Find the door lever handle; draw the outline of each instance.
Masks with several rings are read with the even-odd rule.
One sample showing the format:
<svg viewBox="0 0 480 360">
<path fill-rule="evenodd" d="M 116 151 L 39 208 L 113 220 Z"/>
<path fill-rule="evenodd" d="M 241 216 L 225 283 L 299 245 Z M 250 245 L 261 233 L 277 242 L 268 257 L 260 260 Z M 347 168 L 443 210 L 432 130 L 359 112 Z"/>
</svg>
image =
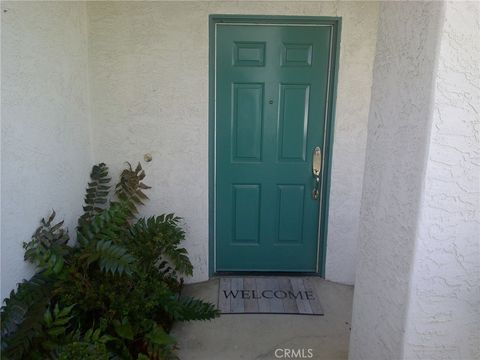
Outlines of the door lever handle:
<svg viewBox="0 0 480 360">
<path fill-rule="evenodd" d="M 321 168 L 322 162 L 321 151 L 320 147 L 316 146 L 314 150 L 312 160 L 312 174 L 314 178 L 314 188 L 312 192 L 312 197 L 314 200 L 318 200 L 319 196 L 320 178 Z"/>
</svg>

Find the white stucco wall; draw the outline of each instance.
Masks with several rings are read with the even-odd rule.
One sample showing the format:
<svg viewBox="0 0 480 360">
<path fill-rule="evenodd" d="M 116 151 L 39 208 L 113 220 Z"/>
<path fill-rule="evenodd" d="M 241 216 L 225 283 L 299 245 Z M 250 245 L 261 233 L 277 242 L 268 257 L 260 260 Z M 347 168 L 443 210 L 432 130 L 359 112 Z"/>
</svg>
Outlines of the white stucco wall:
<svg viewBox="0 0 480 360">
<path fill-rule="evenodd" d="M 149 184 L 154 187 L 149 193 L 150 200 L 144 213 L 174 212 L 184 217 L 187 233 L 187 247 L 194 266 L 194 276 L 191 281 L 205 280 L 208 276 L 208 14 L 268 14 L 324 16 L 341 16 L 343 20 L 332 176 L 326 273 L 328 279 L 350 284 L 354 282 L 356 241 L 358 236 L 359 215 L 373 59 L 376 37 L 378 4 L 370 2 L 196 2 L 93 2 L 88 4 L 89 26 L 89 55 L 94 153 L 97 161 L 107 162 L 116 173 L 126 161 L 137 162 L 146 153 L 153 154 L 153 161 L 145 165 Z"/>
<path fill-rule="evenodd" d="M 442 13 L 442 2 L 385 2 L 380 5 L 379 24 L 369 121 L 358 258 L 353 310 L 352 329 L 350 340 L 350 360 L 401 359 L 408 299 L 410 270 L 413 260 L 419 205 L 424 179 L 427 147 L 431 125 L 434 71 Z"/>
<path fill-rule="evenodd" d="M 1 298 L 5 297 L 18 281 L 31 275 L 32 268 L 23 261 L 22 241 L 28 241 L 42 217 L 49 215 L 51 209 L 56 209 L 59 219 L 63 219 L 73 229 L 76 216 L 82 211 L 83 194 L 92 158 L 89 137 L 86 7 L 84 3 L 50 2 L 2 2 L 1 71 L 2 108 L 1 141 L 2 158 L 1 165 Z"/>
<path fill-rule="evenodd" d="M 420 3 L 385 3 L 380 7 L 379 30 L 370 115 L 364 189 L 361 219 L 360 252 L 355 289 L 350 354 L 350 359 L 433 359 L 480 359 L 480 215 L 480 120 L 478 106 L 480 102 L 480 41 L 480 4 L 472 2 Z"/>
<path fill-rule="evenodd" d="M 421 210 L 410 290 L 410 297 L 404 349 L 405 359 L 466 359 L 480 359 L 480 112 L 480 2 L 447 2 L 438 66 L 436 77 L 433 120 L 425 182 L 425 191 L 422 197 Z"/>
</svg>

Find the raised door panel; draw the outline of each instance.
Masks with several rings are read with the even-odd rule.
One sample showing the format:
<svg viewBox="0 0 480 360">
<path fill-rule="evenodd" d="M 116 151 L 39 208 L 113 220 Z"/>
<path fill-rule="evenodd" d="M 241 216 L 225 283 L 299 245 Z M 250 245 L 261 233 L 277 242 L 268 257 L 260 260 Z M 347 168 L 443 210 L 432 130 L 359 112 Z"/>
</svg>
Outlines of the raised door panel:
<svg viewBox="0 0 480 360">
<path fill-rule="evenodd" d="M 306 150 L 307 140 L 309 100 L 310 86 L 306 84 L 280 84 L 279 126 L 279 161 L 306 161 Z"/>
<path fill-rule="evenodd" d="M 277 222 L 277 229 L 278 235 L 276 241 L 279 244 L 286 244 L 301 243 L 303 236 L 304 212 L 304 207 L 305 187 L 302 183 L 298 185 L 278 185 L 277 198 L 278 209 Z"/>
<path fill-rule="evenodd" d="M 232 113 L 233 117 L 232 122 L 232 133 L 233 161 L 261 161 L 262 144 L 263 106 L 264 88 L 263 84 L 257 83 L 235 83 L 233 87 Z"/>
<path fill-rule="evenodd" d="M 233 186 L 232 197 L 233 195 L 233 216 L 232 243 L 237 244 L 257 244 L 259 240 L 260 214 L 261 201 L 260 186 L 259 184 L 237 184 Z"/>
</svg>

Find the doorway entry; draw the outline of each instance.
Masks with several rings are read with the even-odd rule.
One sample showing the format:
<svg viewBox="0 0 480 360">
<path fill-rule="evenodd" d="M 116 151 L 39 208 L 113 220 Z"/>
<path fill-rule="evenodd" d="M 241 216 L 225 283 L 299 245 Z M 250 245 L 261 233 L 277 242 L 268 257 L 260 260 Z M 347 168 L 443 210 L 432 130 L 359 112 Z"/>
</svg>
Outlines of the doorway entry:
<svg viewBox="0 0 480 360">
<path fill-rule="evenodd" d="M 325 253 L 326 220 L 334 104 L 338 31 L 339 20 L 291 17 L 270 17 L 212 16 L 211 49 L 211 121 L 211 166 L 213 170 L 211 182 L 211 234 L 213 242 L 213 272 L 280 272 L 323 273 Z"/>
</svg>

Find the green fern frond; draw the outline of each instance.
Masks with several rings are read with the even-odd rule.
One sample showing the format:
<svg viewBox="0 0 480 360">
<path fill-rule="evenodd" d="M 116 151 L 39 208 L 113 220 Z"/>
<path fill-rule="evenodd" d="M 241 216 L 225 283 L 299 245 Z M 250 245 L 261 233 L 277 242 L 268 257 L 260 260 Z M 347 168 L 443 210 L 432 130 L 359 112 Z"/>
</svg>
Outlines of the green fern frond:
<svg viewBox="0 0 480 360">
<path fill-rule="evenodd" d="M 159 234 L 165 234 L 165 241 L 173 245 L 177 245 L 186 238 L 184 231 L 179 227 L 180 217 L 177 217 L 173 214 L 161 214 L 163 215 L 149 217 L 148 219 L 140 218 L 131 228 L 131 232 L 133 236 L 138 236 L 139 238 L 155 236 Z"/>
<path fill-rule="evenodd" d="M 19 284 L 17 290 L 11 292 L 9 297 L 4 300 L 4 304 L 1 309 L 1 346 L 2 356 L 12 359 L 19 359 L 30 352 L 34 339 L 42 334 L 42 329 L 41 324 L 45 310 L 49 304 L 52 286 L 52 281 L 42 273 L 37 273 L 29 281 L 25 280 Z"/>
<path fill-rule="evenodd" d="M 85 261 L 87 266 L 96 261 L 104 272 L 114 274 L 131 273 L 132 263 L 135 259 L 121 244 L 121 239 L 128 236 L 128 230 L 126 226 L 128 222 L 128 208 L 124 202 L 112 203 L 109 208 L 97 215 L 89 222 L 78 228 L 77 235 L 77 239 L 82 249 L 82 253 L 79 257 L 80 260 Z"/>
<path fill-rule="evenodd" d="M 186 249 L 178 246 L 185 239 L 185 234 L 179 225 L 181 218 L 173 216 L 175 214 L 165 214 L 155 217 L 151 217 L 147 219 L 141 218 L 135 224 L 130 227 L 130 239 L 135 248 L 143 252 L 143 249 L 148 249 L 148 253 L 144 253 L 143 260 L 147 262 L 154 262 L 157 266 L 165 268 L 164 258 L 168 259 L 175 271 L 187 275 L 191 275 L 193 271 L 193 267 L 188 257 Z"/>
<path fill-rule="evenodd" d="M 60 308 L 58 302 L 53 309 L 49 308 L 45 311 L 43 319 L 45 330 L 50 337 L 55 338 L 65 335 L 69 326 L 69 322 L 73 318 L 72 311 L 73 307 L 74 309 L 75 304 L 62 308 Z"/>
<path fill-rule="evenodd" d="M 167 360 L 179 360 L 178 356 L 174 352 L 176 348 L 176 340 L 171 336 L 159 325 L 155 325 L 151 331 L 145 335 L 145 339 L 147 343 L 147 347 L 148 353 L 150 359 Z"/>
<path fill-rule="evenodd" d="M 219 310 L 215 306 L 211 304 L 198 299 L 193 298 L 189 297 L 183 297 L 179 298 L 173 297 L 161 304 L 165 309 L 174 319 L 174 320 L 181 321 L 204 320 L 208 320 L 219 316 Z"/>
<path fill-rule="evenodd" d="M 108 168 L 105 163 L 101 163 L 93 166 L 90 176 L 91 181 L 88 184 L 84 201 L 85 203 L 83 207 L 84 213 L 78 220 L 78 226 L 82 226 L 91 221 L 92 218 L 103 211 L 108 201 L 108 197 L 110 189 L 110 177 L 108 177 Z"/>
<path fill-rule="evenodd" d="M 138 213 L 137 205 L 144 205 L 144 200 L 149 199 L 143 191 L 152 188 L 143 183 L 143 179 L 145 178 L 145 173 L 141 166 L 140 162 L 134 170 L 131 165 L 131 164 L 127 162 L 128 167 L 122 171 L 119 182 L 116 186 L 115 192 L 118 199 L 127 203 L 130 211 L 130 215 L 133 216 Z"/>
<path fill-rule="evenodd" d="M 186 248 L 179 248 L 171 244 L 167 244 L 164 249 L 164 253 L 167 258 L 170 259 L 174 266 L 175 270 L 183 274 L 188 275 L 193 275 L 193 266 L 190 261 L 188 255 Z"/>
<path fill-rule="evenodd" d="M 53 223 L 56 214 L 54 210 L 47 220 L 43 219 L 41 220 L 41 224 L 37 229 L 32 237 L 31 241 L 23 244 L 25 251 L 24 259 L 36 265 L 40 270 L 44 270 L 49 273 L 53 273 L 58 274 L 62 269 L 65 261 L 65 257 L 70 249 L 67 245 L 69 238 L 68 231 L 63 228 L 63 221 L 53 224 Z"/>
<path fill-rule="evenodd" d="M 80 245 L 84 247 L 91 245 L 95 246 L 97 241 L 107 238 L 112 239 L 122 237 L 127 232 L 126 225 L 128 222 L 128 216 L 129 212 L 128 207 L 124 202 L 119 202 L 117 203 L 113 203 L 101 213 L 93 217 L 90 222 L 84 224 L 77 229 L 77 239 Z"/>
<path fill-rule="evenodd" d="M 118 245 L 115 245 L 111 240 L 101 240 L 97 242 L 95 251 L 89 256 L 88 261 L 90 263 L 97 261 L 102 271 L 113 274 L 124 274 L 122 273 L 131 274 L 132 272 L 132 264 L 135 259 L 132 255 L 130 255 L 126 249 Z"/>
</svg>

